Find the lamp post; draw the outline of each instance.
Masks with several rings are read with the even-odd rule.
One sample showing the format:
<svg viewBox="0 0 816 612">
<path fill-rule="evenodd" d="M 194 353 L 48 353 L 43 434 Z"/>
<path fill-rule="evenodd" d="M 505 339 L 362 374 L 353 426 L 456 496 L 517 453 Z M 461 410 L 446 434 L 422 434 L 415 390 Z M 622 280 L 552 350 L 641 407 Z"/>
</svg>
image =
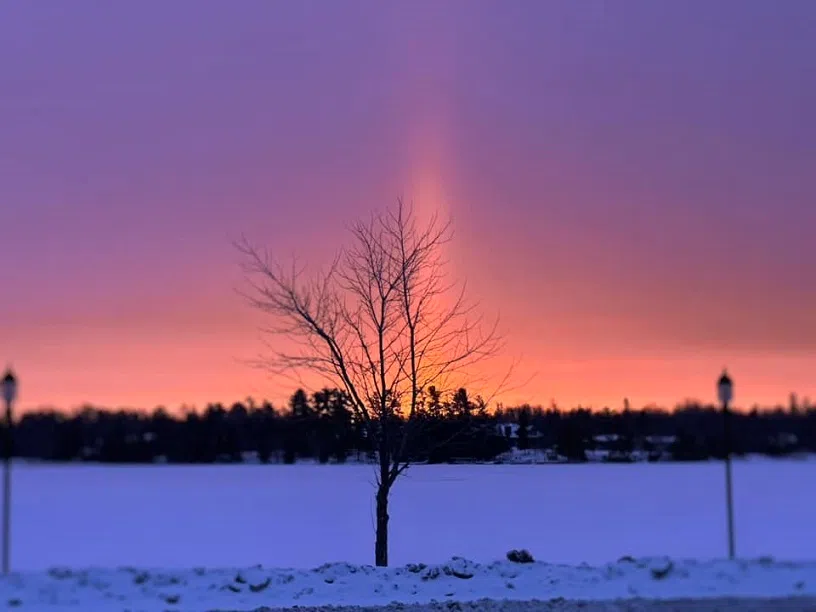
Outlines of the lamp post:
<svg viewBox="0 0 816 612">
<path fill-rule="evenodd" d="M 732 477 L 731 454 L 731 417 L 730 404 L 733 398 L 733 384 L 725 369 L 718 381 L 718 394 L 722 407 L 723 414 L 726 480 L 726 497 L 729 559 L 733 560 L 735 556 L 735 543 L 733 515 Z"/>
<path fill-rule="evenodd" d="M 8 574 L 9 570 L 10 538 L 11 485 L 11 465 L 13 438 L 13 431 L 12 406 L 17 394 L 17 379 L 9 368 L 2 380 L 2 393 L 5 404 L 5 426 L 4 461 L 3 496 L 3 540 L 2 563 L 3 575 Z"/>
</svg>

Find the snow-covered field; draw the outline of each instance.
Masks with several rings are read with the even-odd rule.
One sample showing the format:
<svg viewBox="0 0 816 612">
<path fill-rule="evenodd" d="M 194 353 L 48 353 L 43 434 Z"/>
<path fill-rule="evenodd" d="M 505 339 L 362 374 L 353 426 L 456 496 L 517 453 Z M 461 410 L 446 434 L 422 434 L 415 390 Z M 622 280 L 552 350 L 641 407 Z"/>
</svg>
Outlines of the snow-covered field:
<svg viewBox="0 0 816 612">
<path fill-rule="evenodd" d="M 362 465 L 332 466 L 153 466 L 135 467 L 25 465 L 14 469 L 12 562 L 15 569 L 43 569 L 57 565 L 76 567 L 157 566 L 168 568 L 210 567 L 267 566 L 308 568 L 335 561 L 365 564 L 373 562 L 373 467 Z M 527 548 L 539 559 L 557 563 L 607 563 L 625 555 L 709 559 L 726 554 L 724 474 L 722 463 L 673 464 L 501 466 L 488 465 L 416 466 L 395 485 L 391 509 L 391 564 L 444 562 L 455 556 L 487 561 L 502 558 L 510 548 Z M 816 461 L 751 460 L 734 463 L 735 512 L 738 554 L 746 558 L 767 555 L 790 560 L 816 559 Z"/>
<path fill-rule="evenodd" d="M 544 465 L 499 466 L 487 465 L 413 467 L 397 484 L 392 498 L 391 564 L 425 563 L 430 565 L 380 571 L 360 566 L 373 561 L 372 467 L 363 465 L 331 466 L 154 466 L 134 467 L 19 465 L 14 470 L 12 568 L 23 572 L 0 582 L 0 603 L 18 600 L 31 610 L 73 603 L 83 609 L 249 609 L 263 605 L 364 604 L 492 597 L 516 599 L 648 597 L 816 595 L 816 461 L 736 461 L 734 479 L 738 562 L 706 561 L 723 557 L 726 548 L 723 464 Z M 495 561 L 512 548 L 528 548 L 541 563 L 524 566 Z M 676 561 L 665 577 L 656 576 L 669 565 L 663 556 L 699 562 Z M 755 560 L 765 555 L 796 563 L 773 563 Z M 616 561 L 627 554 L 639 561 Z"/>
</svg>

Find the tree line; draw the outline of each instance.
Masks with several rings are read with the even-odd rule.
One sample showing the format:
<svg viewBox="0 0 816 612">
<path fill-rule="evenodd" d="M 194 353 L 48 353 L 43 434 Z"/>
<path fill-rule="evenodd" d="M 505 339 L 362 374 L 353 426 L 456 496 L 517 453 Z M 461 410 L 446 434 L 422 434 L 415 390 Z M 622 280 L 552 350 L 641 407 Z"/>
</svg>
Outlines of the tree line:
<svg viewBox="0 0 816 612">
<path fill-rule="evenodd" d="M 14 426 L 13 455 L 28 459 L 52 461 L 88 461 L 112 463 L 227 463 L 231 462 L 292 463 L 303 460 L 331 463 L 376 459 L 368 428 L 356 418 L 345 392 L 327 388 L 309 395 L 299 388 L 283 408 L 250 399 L 227 406 L 215 403 L 200 411 L 184 409 L 174 414 L 161 407 L 149 412 L 130 410 L 109 410 L 86 406 L 70 414 L 54 410 L 40 410 L 24 414 Z M 724 456 L 726 446 L 722 412 L 713 406 L 687 402 L 671 411 L 657 408 L 592 411 L 583 407 L 565 411 L 554 405 L 547 408 L 526 405 L 489 411 L 481 397 L 471 398 L 465 388 L 445 396 L 432 388 L 424 399 L 421 434 L 410 438 L 406 456 L 413 462 L 491 461 L 514 447 L 551 449 L 572 461 L 586 461 L 586 451 L 598 447 L 597 436 L 615 436 L 617 448 L 625 450 L 641 447 L 653 436 L 673 438 L 669 450 L 675 460 L 702 460 Z M 816 407 L 792 405 L 732 413 L 730 449 L 736 454 L 755 453 L 773 455 L 801 452 L 816 452 Z M 402 417 L 395 413 L 393 427 L 402 427 Z M 512 437 L 507 435 L 509 424 L 514 424 Z"/>
</svg>

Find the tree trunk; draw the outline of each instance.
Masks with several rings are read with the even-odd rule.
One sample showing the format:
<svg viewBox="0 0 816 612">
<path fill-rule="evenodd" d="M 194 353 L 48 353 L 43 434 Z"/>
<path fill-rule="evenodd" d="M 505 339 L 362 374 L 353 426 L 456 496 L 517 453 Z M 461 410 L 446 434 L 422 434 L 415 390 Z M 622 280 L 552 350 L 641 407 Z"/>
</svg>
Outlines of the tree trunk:
<svg viewBox="0 0 816 612">
<path fill-rule="evenodd" d="M 376 525 L 375 548 L 375 564 L 379 567 L 388 567 L 388 523 L 389 519 L 388 510 L 388 505 L 389 489 L 387 485 L 381 483 L 378 487 L 376 495 Z"/>
</svg>

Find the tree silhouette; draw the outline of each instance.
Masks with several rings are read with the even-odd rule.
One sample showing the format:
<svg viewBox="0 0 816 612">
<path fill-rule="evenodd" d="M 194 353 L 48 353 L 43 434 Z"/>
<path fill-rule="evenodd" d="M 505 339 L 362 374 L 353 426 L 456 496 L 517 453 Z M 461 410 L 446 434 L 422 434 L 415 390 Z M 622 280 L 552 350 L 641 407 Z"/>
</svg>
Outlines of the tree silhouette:
<svg viewBox="0 0 816 612">
<path fill-rule="evenodd" d="M 265 361 L 270 370 L 282 373 L 306 369 L 316 372 L 345 390 L 357 419 L 362 423 L 378 459 L 376 505 L 375 563 L 380 567 L 388 564 L 388 505 L 391 488 L 410 463 L 410 445 L 421 424 L 421 394 L 430 387 L 445 388 L 456 374 L 494 353 L 500 348 L 495 326 L 485 330 L 462 294 L 451 294 L 451 284 L 445 279 L 442 246 L 451 238 L 450 225 L 435 218 L 420 226 L 411 209 L 399 201 L 396 210 L 374 216 L 368 221 L 358 221 L 351 226 L 351 241 L 324 274 L 305 280 L 294 266 L 289 272 L 267 254 L 244 242 L 239 246 L 246 259 L 246 267 L 251 288 L 246 296 L 252 305 L 271 316 L 273 331 L 299 343 L 300 350 L 276 353 Z"/>
</svg>

